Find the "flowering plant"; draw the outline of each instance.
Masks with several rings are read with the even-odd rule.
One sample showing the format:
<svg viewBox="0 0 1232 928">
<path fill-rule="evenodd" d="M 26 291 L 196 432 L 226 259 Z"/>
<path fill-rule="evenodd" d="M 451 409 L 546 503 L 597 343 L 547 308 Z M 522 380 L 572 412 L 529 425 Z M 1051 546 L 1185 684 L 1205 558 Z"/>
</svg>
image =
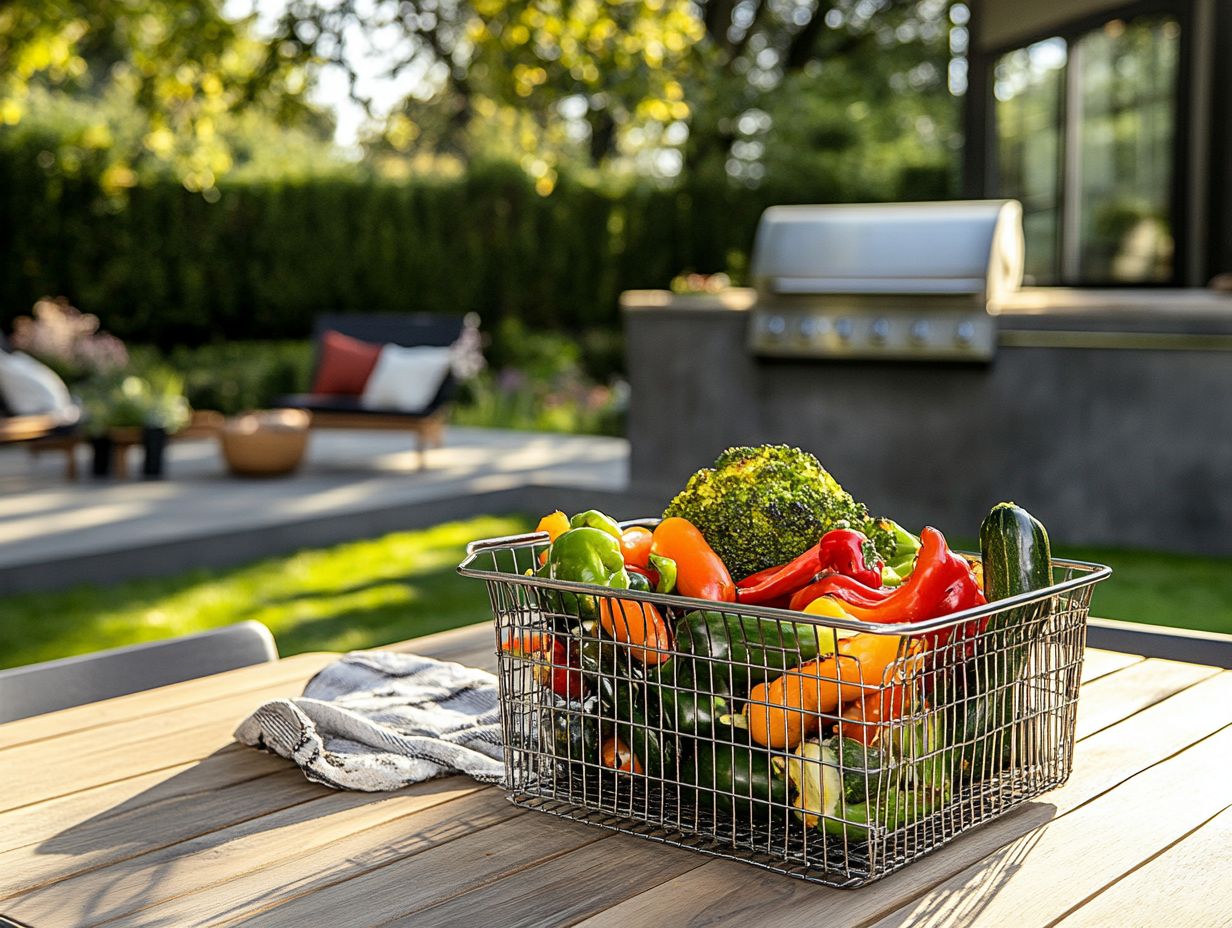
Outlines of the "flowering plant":
<svg viewBox="0 0 1232 928">
<path fill-rule="evenodd" d="M 73 382 L 96 376 L 113 375 L 128 365 L 128 354 L 123 341 L 108 333 L 101 332 L 98 318 L 94 315 L 81 313 L 63 297 L 41 299 L 34 305 L 32 316 L 16 318 L 11 341 L 14 347 L 36 358 L 49 366 L 66 381 Z"/>
</svg>

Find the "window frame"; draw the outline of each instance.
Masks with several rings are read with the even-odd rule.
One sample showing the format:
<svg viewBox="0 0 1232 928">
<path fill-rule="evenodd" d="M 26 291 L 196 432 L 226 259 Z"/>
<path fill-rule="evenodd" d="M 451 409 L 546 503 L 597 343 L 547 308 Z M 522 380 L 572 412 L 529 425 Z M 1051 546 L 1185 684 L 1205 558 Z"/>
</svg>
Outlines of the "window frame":
<svg viewBox="0 0 1232 928">
<path fill-rule="evenodd" d="M 1010 43 L 980 51 L 980 91 L 984 131 L 979 134 L 984 142 L 978 160 L 986 196 L 999 188 L 998 140 L 995 93 L 995 67 L 1003 56 L 1047 39 L 1058 38 L 1066 43 L 1067 53 L 1059 111 L 1060 151 L 1057 165 L 1058 213 L 1057 250 L 1058 279 L 1047 286 L 1129 289 L 1175 288 L 1183 285 L 1191 241 L 1190 222 L 1193 207 L 1187 178 L 1191 155 L 1193 66 L 1194 57 L 1193 4 L 1188 0 L 1140 0 L 1096 13 L 1084 15 L 1020 37 Z M 1074 131 L 1070 102 L 1078 88 L 1077 69 L 1070 67 L 1075 42 L 1115 20 L 1129 21 L 1149 16 L 1169 16 L 1176 21 L 1180 29 L 1174 97 L 1175 129 L 1172 147 L 1173 167 L 1168 199 L 1173 247 L 1172 273 L 1168 279 L 1135 282 L 1075 278 L 1067 273 L 1066 254 L 1074 220 L 1070 216 Z"/>
</svg>

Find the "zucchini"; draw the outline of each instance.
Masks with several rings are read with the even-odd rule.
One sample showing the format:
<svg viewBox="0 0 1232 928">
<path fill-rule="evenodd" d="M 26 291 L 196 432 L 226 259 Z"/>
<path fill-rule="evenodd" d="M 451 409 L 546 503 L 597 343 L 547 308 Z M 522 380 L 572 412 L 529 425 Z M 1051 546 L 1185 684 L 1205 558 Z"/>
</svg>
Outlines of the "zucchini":
<svg viewBox="0 0 1232 928">
<path fill-rule="evenodd" d="M 1013 743 L 1014 689 L 1026 670 L 1030 640 L 1050 614 L 1050 602 L 1042 601 L 996 614 L 988 621 L 983 638 L 983 653 L 969 663 L 957 696 L 966 708 L 958 730 L 963 746 L 959 753 L 959 770 L 968 777 L 994 773 L 1009 762 Z M 1048 535 L 1043 525 L 1024 509 L 1009 501 L 996 504 L 980 526 L 985 597 L 992 602 L 1046 588 L 1054 582 Z"/>
<path fill-rule="evenodd" d="M 1002 502 L 994 506 L 980 526 L 980 539 L 986 597 L 990 602 L 1052 586 L 1053 578 L 1049 539 L 1044 526 L 1027 511 L 1011 502 Z M 1000 628 L 1010 624 L 1011 615 L 998 617 Z"/>
<path fill-rule="evenodd" d="M 844 799 L 850 803 L 863 803 L 869 796 L 878 794 L 880 777 L 885 773 L 882 755 L 876 748 L 868 747 L 854 739 L 836 737 L 825 743 L 826 748 L 841 762 L 841 768 Z"/>
</svg>

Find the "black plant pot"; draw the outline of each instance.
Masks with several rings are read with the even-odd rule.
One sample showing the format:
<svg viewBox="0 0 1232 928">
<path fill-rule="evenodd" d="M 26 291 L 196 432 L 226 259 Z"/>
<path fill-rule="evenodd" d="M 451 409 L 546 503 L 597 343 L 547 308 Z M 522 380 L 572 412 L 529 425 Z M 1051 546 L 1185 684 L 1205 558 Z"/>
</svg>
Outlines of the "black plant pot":
<svg viewBox="0 0 1232 928">
<path fill-rule="evenodd" d="M 93 477 L 100 478 L 110 477 L 112 471 L 114 452 L 114 444 L 109 436 L 101 436 L 90 439 L 93 452 L 93 456 L 91 472 Z"/>
<path fill-rule="evenodd" d="M 149 479 L 162 478 L 164 471 L 164 460 L 167 443 L 167 432 L 163 427 L 146 427 L 142 431 L 144 455 L 142 473 L 145 478 Z"/>
</svg>

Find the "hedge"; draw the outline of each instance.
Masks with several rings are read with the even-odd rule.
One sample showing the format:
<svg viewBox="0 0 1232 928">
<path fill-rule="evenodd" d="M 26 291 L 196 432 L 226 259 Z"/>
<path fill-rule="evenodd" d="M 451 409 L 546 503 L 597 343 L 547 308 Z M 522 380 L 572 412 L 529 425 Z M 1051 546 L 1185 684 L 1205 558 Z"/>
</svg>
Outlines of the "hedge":
<svg viewBox="0 0 1232 928">
<path fill-rule="evenodd" d="M 303 338 L 317 313 L 385 311 L 478 312 L 487 326 L 505 316 L 518 317 L 528 325 L 574 332 L 617 325 L 617 296 L 624 289 L 665 286 L 681 270 L 716 271 L 748 251 L 758 215 L 770 203 L 870 199 L 884 191 L 834 190 L 815 177 L 785 190 L 738 188 L 722 182 L 687 181 L 667 190 L 643 184 L 618 192 L 564 177 L 552 195 L 542 198 L 516 166 L 479 166 L 460 179 L 419 179 L 399 183 L 354 177 L 265 184 L 225 184 L 214 204 L 168 180 L 133 189 L 123 201 L 107 200 L 89 176 L 65 176 L 39 167 L 36 148 L 0 144 L 0 324 L 6 326 L 42 295 L 64 295 L 122 338 L 169 347 L 224 340 Z M 896 197 L 917 199 L 950 194 L 948 167 L 904 171 Z"/>
</svg>

